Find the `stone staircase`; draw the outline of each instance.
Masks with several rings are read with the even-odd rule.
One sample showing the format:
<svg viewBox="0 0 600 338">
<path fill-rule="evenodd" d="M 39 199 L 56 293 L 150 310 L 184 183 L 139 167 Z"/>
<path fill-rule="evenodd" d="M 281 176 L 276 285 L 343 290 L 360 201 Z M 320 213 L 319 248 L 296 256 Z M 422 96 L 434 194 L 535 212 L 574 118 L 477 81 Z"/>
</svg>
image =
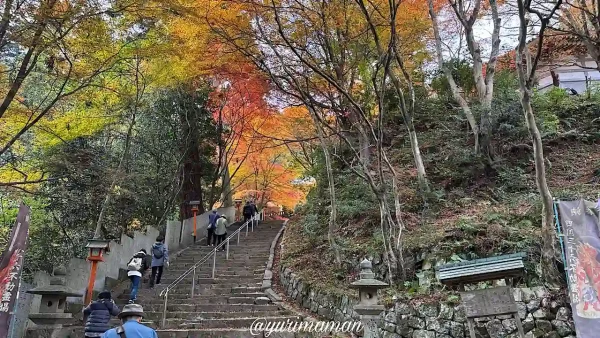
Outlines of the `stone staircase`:
<svg viewBox="0 0 600 338">
<path fill-rule="evenodd" d="M 212 250 L 204 244 L 196 244 L 183 252 L 165 269 L 161 283 L 150 290 L 146 282 L 138 292 L 137 303 L 143 306 L 145 314 L 145 324 L 158 330 L 159 338 L 239 337 L 263 337 L 263 333 L 253 335 L 249 328 L 256 320 L 279 321 L 299 321 L 298 317 L 277 305 L 272 304 L 261 289 L 262 282 L 272 242 L 283 225 L 283 221 L 264 221 L 246 236 L 245 231 L 240 232 L 240 244 L 236 245 L 236 237 L 231 241 L 228 261 L 225 252 L 217 252 L 215 278 L 211 279 L 212 269 L 212 256 L 208 261 L 197 268 L 194 297 L 191 297 L 192 278 L 191 274 L 169 291 L 165 326 L 161 327 L 164 298 L 159 296 L 160 292 Z M 121 309 L 127 302 L 129 294 L 124 294 L 115 299 Z M 233 233 L 239 225 L 230 227 L 228 233 Z M 282 337 L 274 332 L 270 337 Z"/>
</svg>

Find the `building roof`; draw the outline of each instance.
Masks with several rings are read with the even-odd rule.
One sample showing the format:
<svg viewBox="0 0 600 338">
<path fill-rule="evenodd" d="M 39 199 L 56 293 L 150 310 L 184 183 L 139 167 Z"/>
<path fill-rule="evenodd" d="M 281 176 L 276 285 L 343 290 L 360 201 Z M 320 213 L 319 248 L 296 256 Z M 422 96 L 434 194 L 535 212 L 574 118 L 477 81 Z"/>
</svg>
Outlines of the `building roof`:
<svg viewBox="0 0 600 338">
<path fill-rule="evenodd" d="M 570 58 L 575 57 L 584 56 L 588 54 L 586 47 L 578 37 L 570 34 L 554 31 L 549 31 L 544 37 L 540 62 L 540 66 L 547 64 L 551 64 L 555 65 L 561 61 L 571 63 Z M 516 59 L 516 53 L 514 49 L 499 56 L 498 61 L 497 70 L 508 69 L 515 69 Z M 536 55 L 539 41 L 537 38 L 532 40 L 528 43 L 528 47 L 532 55 Z"/>
<path fill-rule="evenodd" d="M 442 283 L 450 285 L 476 283 L 484 281 L 522 276 L 524 269 L 523 259 L 526 255 L 523 253 L 516 253 L 514 254 L 504 255 L 455 263 L 443 265 L 438 268 L 438 278 Z"/>
</svg>

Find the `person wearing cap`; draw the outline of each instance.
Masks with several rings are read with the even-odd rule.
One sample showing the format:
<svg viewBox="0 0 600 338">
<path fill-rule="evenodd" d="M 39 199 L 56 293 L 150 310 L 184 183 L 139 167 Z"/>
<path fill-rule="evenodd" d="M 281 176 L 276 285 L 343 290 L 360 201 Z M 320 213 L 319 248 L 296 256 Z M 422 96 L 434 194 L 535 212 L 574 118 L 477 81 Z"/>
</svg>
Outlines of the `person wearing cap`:
<svg viewBox="0 0 600 338">
<path fill-rule="evenodd" d="M 126 304 L 118 316 L 122 323 L 119 327 L 108 330 L 100 337 L 105 338 L 123 338 L 121 335 L 127 338 L 158 338 L 156 331 L 140 323 L 144 315 L 142 306 L 138 304 Z"/>
<path fill-rule="evenodd" d="M 101 337 L 103 333 L 110 329 L 109 322 L 112 316 L 117 316 L 119 313 L 119 309 L 112 299 L 110 291 L 104 291 L 99 294 L 98 299 L 89 304 L 83 311 L 85 326 L 84 333 L 86 338 L 92 338 Z"/>
<path fill-rule="evenodd" d="M 227 226 L 228 226 L 226 217 L 225 215 L 221 215 L 216 222 L 216 225 L 215 234 L 217 237 L 217 241 L 216 245 L 220 244 L 224 241 L 227 236 Z M 224 251 L 226 250 L 225 246 L 224 246 L 219 250 Z"/>
<path fill-rule="evenodd" d="M 127 264 L 128 272 L 128 276 L 131 282 L 130 291 L 130 298 L 129 303 L 134 303 L 136 300 L 139 287 L 141 283 L 141 279 L 148 267 L 147 253 L 145 249 L 142 249 L 132 257 Z"/>
</svg>

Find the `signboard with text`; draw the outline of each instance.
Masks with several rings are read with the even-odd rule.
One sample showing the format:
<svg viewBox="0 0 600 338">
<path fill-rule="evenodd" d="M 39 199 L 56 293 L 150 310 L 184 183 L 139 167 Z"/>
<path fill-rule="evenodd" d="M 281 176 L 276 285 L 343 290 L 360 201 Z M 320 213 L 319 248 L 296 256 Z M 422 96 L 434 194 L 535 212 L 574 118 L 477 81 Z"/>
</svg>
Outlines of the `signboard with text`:
<svg viewBox="0 0 600 338">
<path fill-rule="evenodd" d="M 514 301 L 509 287 L 497 287 L 495 288 L 461 292 L 461 298 L 467 317 L 470 318 L 490 316 L 509 314 L 517 312 L 517 307 Z"/>
<path fill-rule="evenodd" d="M 21 203 L 15 224 L 12 229 L 7 245 L 0 259 L 0 337 L 8 337 L 9 333 L 9 327 L 18 293 L 24 253 L 26 248 L 30 219 L 30 208 Z"/>
<path fill-rule="evenodd" d="M 596 203 L 579 200 L 577 201 L 562 201 L 558 202 L 561 223 L 564 236 L 564 245 L 569 292 L 576 331 L 578 338 L 588 338 L 597 337 L 600 329 L 600 235 L 598 213 Z"/>
</svg>

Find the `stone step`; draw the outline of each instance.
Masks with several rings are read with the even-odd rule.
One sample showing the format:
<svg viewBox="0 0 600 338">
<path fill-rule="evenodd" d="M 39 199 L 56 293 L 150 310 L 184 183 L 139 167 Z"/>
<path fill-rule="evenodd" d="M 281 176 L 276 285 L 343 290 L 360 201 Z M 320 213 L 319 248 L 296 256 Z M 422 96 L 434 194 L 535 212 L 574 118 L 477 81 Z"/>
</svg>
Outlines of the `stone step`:
<svg viewBox="0 0 600 338">
<path fill-rule="evenodd" d="M 237 251 L 230 247 L 229 258 L 230 260 L 235 259 L 243 259 L 247 260 L 258 259 L 262 259 L 265 255 L 268 256 L 269 254 L 269 250 L 260 249 L 249 251 Z M 206 256 L 210 254 L 210 258 L 212 258 L 212 252 L 190 252 L 190 253 L 183 255 L 178 256 L 176 262 L 181 262 L 198 261 Z M 217 257 L 224 256 L 226 255 L 226 252 L 219 251 L 217 253 Z"/>
<path fill-rule="evenodd" d="M 195 283 L 196 285 L 200 285 L 209 284 L 218 286 L 219 285 L 230 285 L 231 287 L 238 286 L 256 286 L 252 284 L 262 283 L 263 277 L 260 276 L 256 277 L 223 277 L 217 275 L 217 277 L 213 279 L 211 278 L 196 278 Z M 189 276 L 177 283 L 176 286 L 187 285 L 185 286 L 191 287 L 192 283 L 192 276 Z M 172 280 L 167 279 L 162 282 L 163 288 L 171 284 Z"/>
<path fill-rule="evenodd" d="M 271 304 L 264 305 L 248 304 L 172 304 L 169 302 L 167 306 L 167 311 L 180 312 L 226 312 L 230 313 L 241 312 L 274 312 L 282 310 L 277 305 Z M 143 306 L 145 313 L 146 311 L 153 312 L 162 312 L 164 304 L 143 304 L 139 303 Z"/>
<path fill-rule="evenodd" d="M 163 330 L 157 330 L 158 337 L 161 338 L 262 338 L 263 334 L 257 335 L 253 335 L 249 329 L 199 329 L 195 330 L 175 329 L 167 329 Z M 268 337 L 275 338 L 279 338 L 284 336 L 277 335 L 277 333 L 274 333 Z M 292 336 L 288 336 L 285 338 L 294 337 Z"/>
<path fill-rule="evenodd" d="M 237 282 L 241 283 L 252 282 L 257 282 L 263 279 L 263 276 L 258 275 L 246 276 L 241 276 L 223 275 L 215 274 L 215 279 L 209 277 L 201 278 L 197 276 L 195 280 L 197 284 L 207 284 L 230 283 Z M 190 274 L 189 277 L 184 278 L 180 283 L 192 283 L 193 275 Z M 170 283 L 175 280 L 166 279 L 162 279 L 161 283 Z"/>
<path fill-rule="evenodd" d="M 257 267 L 266 266 L 267 261 L 268 257 L 264 259 L 253 261 L 240 261 L 220 259 L 221 258 L 217 257 L 217 268 L 220 265 L 226 266 L 227 268 L 246 267 Z M 163 273 L 163 275 L 167 273 L 171 275 L 179 273 L 180 274 L 186 271 L 190 268 L 195 264 L 182 264 L 178 262 L 168 267 Z M 200 266 L 212 269 L 212 261 L 210 262 L 206 262 Z"/>
<path fill-rule="evenodd" d="M 221 273 L 230 274 L 238 272 L 252 272 L 256 274 L 260 273 L 264 273 L 265 268 L 267 264 L 262 264 L 259 266 L 237 266 L 231 267 L 225 266 L 218 261 L 215 270 L 216 273 Z M 199 273 L 208 272 L 212 274 L 212 265 L 201 265 L 196 268 L 196 272 Z M 169 268 L 164 270 L 163 277 L 170 277 L 174 279 L 179 276 L 174 273 L 170 268 L 173 268 L 173 265 Z M 176 269 L 182 271 L 186 271 L 190 269 L 188 268 L 184 270 L 182 269 Z"/>
<path fill-rule="evenodd" d="M 220 265 L 224 265 L 228 267 L 238 267 L 257 266 L 261 266 L 266 265 L 267 259 L 268 261 L 268 256 L 260 259 L 252 260 L 241 260 L 231 259 L 227 260 L 223 258 L 217 257 L 217 267 Z M 175 271 L 183 271 L 187 270 L 195 265 L 199 260 L 193 261 L 187 262 L 177 261 L 170 265 L 168 269 L 172 275 Z M 205 262 L 203 265 L 212 269 L 212 260 L 209 262 Z"/>
<path fill-rule="evenodd" d="M 200 290 L 209 289 L 230 289 L 238 287 L 260 287 L 262 284 L 262 280 L 260 283 L 256 282 L 241 283 L 233 282 L 214 284 L 202 284 L 198 286 Z M 158 289 L 159 291 L 158 292 L 162 291 L 165 287 Z M 178 283 L 175 287 L 179 287 Z M 189 287 L 191 288 L 191 282 Z"/>
<path fill-rule="evenodd" d="M 251 271 L 235 271 L 230 270 L 226 271 L 218 272 L 220 271 L 215 271 L 216 278 L 224 278 L 228 279 L 241 278 L 255 278 L 262 279 L 264 276 L 264 270 L 260 270 L 263 272 L 258 273 Z M 212 278 L 210 271 L 197 271 L 195 277 L 198 278 L 202 278 L 206 279 L 208 278 Z M 184 278 L 182 281 L 183 282 L 187 280 L 191 281 L 193 277 L 193 273 Z M 163 279 L 161 280 L 161 284 L 165 284 L 167 280 L 172 280 L 170 279 Z M 174 282 L 175 278 L 172 279 Z"/>
<path fill-rule="evenodd" d="M 284 310 L 278 310 L 274 311 L 243 311 L 233 312 L 229 311 L 223 312 L 192 312 L 170 311 L 166 311 L 167 319 L 197 320 L 216 319 L 224 319 L 243 318 L 258 317 L 285 316 L 289 316 L 291 312 Z M 162 320 L 163 315 L 162 311 L 152 312 L 143 311 L 148 320 L 156 322 Z"/>
<path fill-rule="evenodd" d="M 269 256 L 269 250 L 262 249 L 254 251 L 246 251 L 234 250 L 233 247 L 230 247 L 229 258 L 231 260 L 235 259 L 239 260 L 242 259 L 246 260 L 261 259 L 266 255 Z M 209 252 L 205 254 L 203 253 L 196 254 L 192 253 L 188 255 L 184 255 L 178 256 L 177 262 L 182 261 L 186 262 L 192 260 L 198 260 L 204 257 L 210 253 L 212 258 L 212 253 Z M 225 252 L 217 251 L 217 257 L 221 256 L 225 256 Z"/>
<path fill-rule="evenodd" d="M 196 285 L 194 295 L 213 295 L 217 296 L 238 295 L 247 295 L 249 296 L 258 293 L 263 293 L 260 287 L 255 287 L 248 289 L 234 288 L 237 290 L 233 293 L 233 288 L 218 288 L 204 287 Z M 176 294 L 186 294 L 186 295 L 191 293 L 191 285 L 178 285 L 170 289 L 169 294 L 170 296 Z M 146 296 L 146 293 L 138 293 L 138 297 L 142 296 Z M 155 297 L 156 292 L 152 292 L 148 294 Z M 120 298 L 123 299 L 129 299 L 127 298 Z"/>
<path fill-rule="evenodd" d="M 224 328 L 230 329 L 231 328 L 248 328 L 257 320 L 262 320 L 266 318 L 261 317 L 251 316 L 253 317 L 239 318 L 213 319 L 208 319 L 196 321 L 176 319 L 167 319 L 166 327 L 168 328 L 172 327 L 192 329 L 201 329 Z M 297 322 L 302 320 L 298 317 L 292 316 L 270 316 L 265 319 L 268 321 L 285 321 Z"/>
<path fill-rule="evenodd" d="M 251 296 L 250 297 L 241 295 L 231 296 L 226 295 L 222 296 L 216 296 L 212 295 L 204 296 L 195 296 L 192 299 L 189 295 L 179 294 L 169 294 L 168 303 L 187 304 L 193 305 L 208 304 L 255 304 L 258 297 L 265 297 L 264 293 Z M 143 306 L 146 304 L 164 304 L 164 298 L 147 298 L 140 294 L 135 302 Z M 115 302 L 121 307 L 126 304 L 123 300 Z"/>
</svg>

